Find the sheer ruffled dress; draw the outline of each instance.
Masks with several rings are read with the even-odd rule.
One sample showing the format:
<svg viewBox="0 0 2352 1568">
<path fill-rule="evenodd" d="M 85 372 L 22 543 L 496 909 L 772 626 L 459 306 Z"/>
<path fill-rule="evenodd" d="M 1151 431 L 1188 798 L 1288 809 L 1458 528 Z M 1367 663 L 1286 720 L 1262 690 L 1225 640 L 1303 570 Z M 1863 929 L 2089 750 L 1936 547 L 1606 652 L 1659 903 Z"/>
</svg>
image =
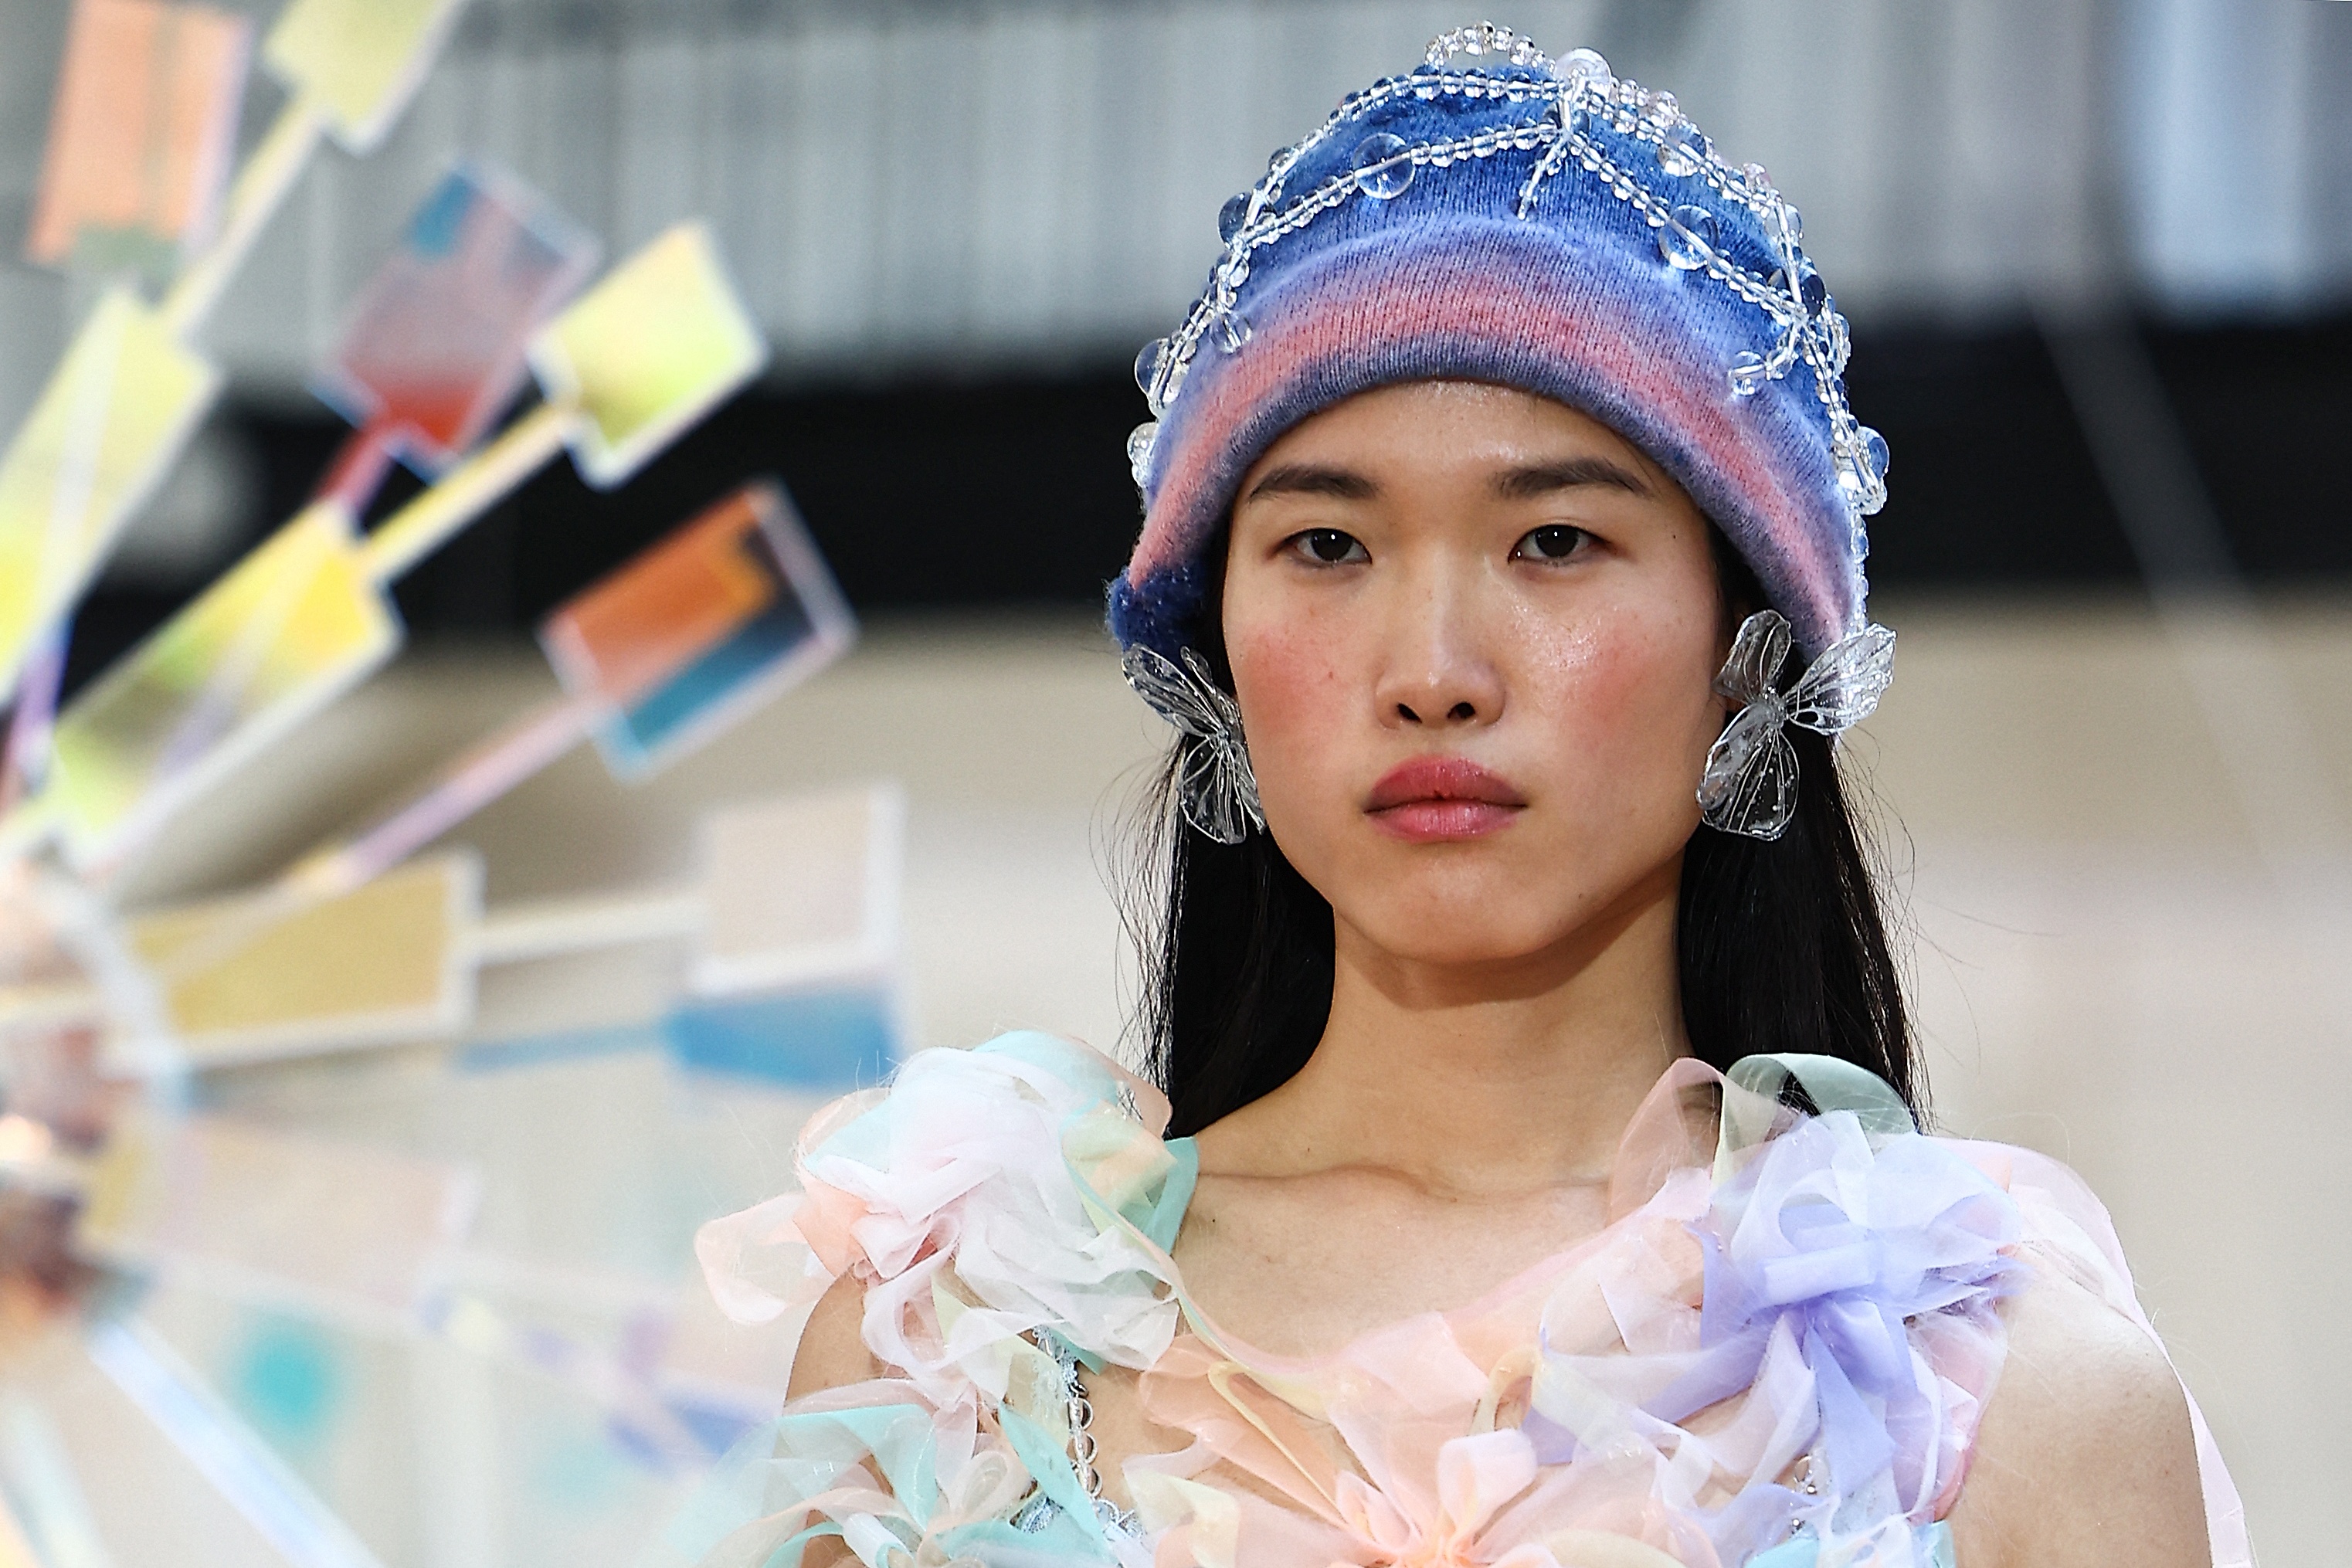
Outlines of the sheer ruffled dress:
<svg viewBox="0 0 2352 1568">
<path fill-rule="evenodd" d="M 1231 1339 L 1190 1298 L 1170 1256 L 1197 1171 L 1189 1140 L 1162 1141 L 1165 1100 L 1102 1057 L 1060 1038 L 1016 1034 L 971 1051 L 928 1050 L 908 1061 L 892 1087 L 846 1098 L 811 1121 L 798 1152 L 802 1191 L 708 1226 L 698 1243 L 721 1307 L 745 1324 L 773 1323 L 847 1273 L 865 1283 L 863 1339 L 893 1375 L 800 1399 L 738 1447 L 656 1557 L 718 1568 L 790 1568 L 814 1538 L 836 1534 L 871 1568 L 1093 1563 L 1212 1568 L 1484 1564 L 1498 1568 L 1900 1568 L 1952 1563 L 1947 1526 L 2006 1346 L 2000 1303 L 2041 1268 L 2063 1270 L 2147 1330 L 2105 1213 L 2066 1167 L 2020 1149 L 1919 1136 L 1884 1086 L 1850 1068 L 1800 1064 L 1819 1117 L 1781 1108 L 1777 1065 L 1758 1059 L 1724 1077 L 1691 1060 L 1666 1072 L 1624 1135 L 1603 1230 L 1464 1309 L 1408 1319 L 1314 1360 L 1275 1358 Z M 1181 1450 L 1125 1463 L 1126 1512 L 1096 1495 L 1072 1365 L 1136 1368 L 1150 1416 L 1192 1437 Z M 2236 1496 L 2200 1417 L 2195 1425 L 2216 1565 L 2251 1563 Z"/>
</svg>

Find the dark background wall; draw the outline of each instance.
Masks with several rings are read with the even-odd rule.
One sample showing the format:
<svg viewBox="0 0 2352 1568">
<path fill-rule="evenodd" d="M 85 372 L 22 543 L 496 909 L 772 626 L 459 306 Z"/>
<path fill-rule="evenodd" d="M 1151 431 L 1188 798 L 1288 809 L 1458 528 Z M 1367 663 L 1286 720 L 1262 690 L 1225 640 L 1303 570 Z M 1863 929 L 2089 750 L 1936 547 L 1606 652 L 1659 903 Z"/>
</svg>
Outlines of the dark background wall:
<svg viewBox="0 0 2352 1568">
<path fill-rule="evenodd" d="M 520 632 L 556 604 L 745 478 L 771 472 L 783 479 L 854 604 L 863 611 L 1096 603 L 1130 545 L 1139 515 L 1122 447 L 1142 402 L 1122 370 L 1056 377 L 747 393 L 618 492 L 597 493 L 557 464 L 399 584 L 399 606 L 417 634 Z M 1874 521 L 1873 581 L 1883 590 L 2137 584 L 2138 573 L 2040 338 L 2027 328 L 1987 332 L 1918 331 L 1864 335 L 1849 382 L 1856 411 L 1885 434 L 1895 456 L 1890 504 Z M 2340 476 L 2352 429 L 2352 314 L 2294 326 L 2143 327 L 2242 570 L 2258 584 L 2352 583 L 2352 497 Z M 291 517 L 345 432 L 331 415 L 232 405 L 221 434 L 243 447 L 258 479 L 258 517 Z M 194 588 L 102 589 L 84 608 L 74 640 L 72 682 L 101 668 Z M 386 487 L 379 514 L 415 490 L 404 473 Z"/>
</svg>

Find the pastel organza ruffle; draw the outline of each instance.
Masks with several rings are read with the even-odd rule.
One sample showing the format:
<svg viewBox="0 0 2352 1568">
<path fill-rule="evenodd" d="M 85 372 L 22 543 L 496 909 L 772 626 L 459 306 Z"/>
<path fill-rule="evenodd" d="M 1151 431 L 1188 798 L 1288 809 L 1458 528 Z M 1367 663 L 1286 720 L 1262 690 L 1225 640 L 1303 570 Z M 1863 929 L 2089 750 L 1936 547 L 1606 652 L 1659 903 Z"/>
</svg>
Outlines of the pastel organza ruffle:
<svg viewBox="0 0 2352 1568">
<path fill-rule="evenodd" d="M 722 1308 L 744 1323 L 774 1322 L 845 1274 L 865 1282 L 864 1340 L 897 1376 L 801 1399 L 735 1450 L 650 1562 L 793 1565 L 808 1540 L 836 1533 L 873 1566 L 1118 1563 L 1123 1568 L 1492 1565 L 1496 1568 L 1950 1567 L 1946 1527 L 2005 1347 L 1997 1303 L 2044 1263 L 2066 1270 L 2145 1329 L 2105 1215 L 2070 1171 L 2024 1151 L 1921 1137 L 1875 1079 L 1805 1082 L 1826 1115 L 1787 1111 L 1766 1079 L 1675 1063 L 1628 1127 L 1612 1178 L 1609 1226 L 1472 1305 L 1396 1322 L 1325 1358 L 1281 1359 L 1234 1341 L 1189 1296 L 1170 1254 L 1197 1174 L 1190 1141 L 1162 1142 L 1168 1110 L 1159 1092 L 1080 1045 L 1017 1034 L 971 1051 L 930 1050 L 909 1058 L 892 1089 L 850 1097 L 811 1121 L 796 1160 L 803 1191 L 705 1227 L 697 1246 Z M 1135 1515 L 1124 1529 L 1098 1519 L 1070 1466 L 1061 1373 L 1032 1336 L 1058 1334 L 1089 1364 L 1138 1368 L 1148 1415 L 1193 1441 L 1124 1468 Z M 2200 1418 L 2198 1429 L 2217 1565 L 2250 1563 L 2236 1500 Z"/>
</svg>

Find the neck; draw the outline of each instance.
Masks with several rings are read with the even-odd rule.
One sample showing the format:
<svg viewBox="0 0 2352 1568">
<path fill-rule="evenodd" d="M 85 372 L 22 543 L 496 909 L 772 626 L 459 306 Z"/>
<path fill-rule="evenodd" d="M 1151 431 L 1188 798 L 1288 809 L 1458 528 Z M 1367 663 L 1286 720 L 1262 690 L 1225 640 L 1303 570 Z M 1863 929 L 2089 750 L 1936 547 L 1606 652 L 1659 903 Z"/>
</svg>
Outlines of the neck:
<svg viewBox="0 0 2352 1568">
<path fill-rule="evenodd" d="M 1292 1173 L 1357 1165 L 1385 1170 L 1444 1194 L 1494 1195 L 1606 1178 L 1627 1124 L 1662 1072 L 1688 1049 L 1680 1013 L 1675 942 L 1678 860 L 1559 943 L 1518 959 L 1467 964 L 1420 963 L 1382 950 L 1343 920 L 1335 926 L 1335 973 L 1331 1016 L 1315 1053 L 1296 1078 L 1244 1111 L 1255 1124 L 1250 1140 L 1265 1163 Z"/>
</svg>

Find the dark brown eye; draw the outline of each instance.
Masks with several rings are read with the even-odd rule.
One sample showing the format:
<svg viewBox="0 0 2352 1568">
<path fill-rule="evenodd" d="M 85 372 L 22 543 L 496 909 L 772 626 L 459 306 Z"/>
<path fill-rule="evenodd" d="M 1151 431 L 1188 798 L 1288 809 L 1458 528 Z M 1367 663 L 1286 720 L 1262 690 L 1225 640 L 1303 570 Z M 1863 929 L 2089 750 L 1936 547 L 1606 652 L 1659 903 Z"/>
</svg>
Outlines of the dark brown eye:
<svg viewBox="0 0 2352 1568">
<path fill-rule="evenodd" d="M 1360 542 L 1346 532 L 1332 529 L 1316 529 L 1304 531 L 1290 540 L 1290 545 L 1307 559 L 1319 564 L 1341 564 L 1369 560 L 1369 555 Z"/>
<path fill-rule="evenodd" d="M 1560 561 L 1570 558 L 1588 536 L 1583 530 L 1565 525 L 1549 525 L 1532 531 L 1520 541 L 1513 552 L 1517 558 L 1538 561 Z"/>
</svg>

